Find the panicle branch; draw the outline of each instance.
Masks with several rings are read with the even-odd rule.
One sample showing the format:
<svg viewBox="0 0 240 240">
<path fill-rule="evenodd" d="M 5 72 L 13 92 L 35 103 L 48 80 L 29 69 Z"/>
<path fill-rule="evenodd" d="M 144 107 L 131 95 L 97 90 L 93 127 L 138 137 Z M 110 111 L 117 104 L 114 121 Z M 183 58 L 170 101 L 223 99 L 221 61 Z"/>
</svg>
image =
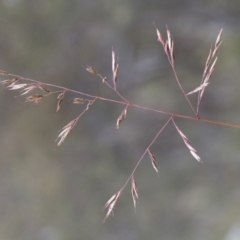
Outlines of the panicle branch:
<svg viewBox="0 0 240 240">
<path fill-rule="evenodd" d="M 96 100 L 96 99 L 92 100 L 85 100 L 88 102 L 86 107 L 79 116 L 71 121 L 65 126 L 62 129 L 56 140 L 57 142 L 58 140 L 57 146 L 60 146 L 63 142 L 67 136 L 74 127 L 80 118 L 89 108 Z"/>
<path fill-rule="evenodd" d="M 138 191 L 136 183 L 134 176 L 132 176 L 131 179 L 131 191 L 134 207 L 136 213 L 136 202 L 138 199 Z"/>
<path fill-rule="evenodd" d="M 174 42 L 171 35 L 170 31 L 166 25 L 167 38 L 165 41 L 160 32 L 160 30 L 155 27 L 158 39 L 157 39 L 162 45 L 165 53 L 171 66 L 172 70 L 174 74 L 175 79 L 182 93 L 187 101 L 195 116 L 197 117 L 197 113 L 194 108 L 190 101 L 181 84 L 176 71 L 174 63 Z"/>
</svg>

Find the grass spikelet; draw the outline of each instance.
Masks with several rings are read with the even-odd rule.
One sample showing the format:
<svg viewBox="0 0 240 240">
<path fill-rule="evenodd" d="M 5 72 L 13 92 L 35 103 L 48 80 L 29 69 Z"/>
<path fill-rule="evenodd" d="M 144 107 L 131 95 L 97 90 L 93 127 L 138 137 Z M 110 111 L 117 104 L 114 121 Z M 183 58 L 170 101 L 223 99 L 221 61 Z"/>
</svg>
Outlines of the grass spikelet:
<svg viewBox="0 0 240 240">
<path fill-rule="evenodd" d="M 37 88 L 37 86 L 33 84 L 34 85 L 30 85 L 30 86 L 23 89 L 22 90 L 21 92 L 24 92 L 20 95 L 25 95 Z"/>
<path fill-rule="evenodd" d="M 84 101 L 84 99 L 82 98 L 74 98 L 73 103 L 76 104 L 82 104 Z"/>
<path fill-rule="evenodd" d="M 40 85 L 39 87 L 38 85 L 38 88 L 47 93 L 51 93 L 51 91 Z"/>
<path fill-rule="evenodd" d="M 57 146 L 60 146 L 65 139 L 69 133 L 74 127 L 76 123 L 78 120 L 78 118 L 73 119 L 75 120 L 70 121 L 67 125 L 62 128 L 62 130 L 58 136 L 56 140 L 57 142 L 58 140 Z"/>
<path fill-rule="evenodd" d="M 25 83 L 20 84 L 16 84 L 15 82 L 13 83 L 12 84 L 8 86 L 9 90 L 17 90 L 25 88 L 25 87 L 29 85 Z"/>
<path fill-rule="evenodd" d="M 57 106 L 57 110 L 56 111 L 58 112 L 62 103 L 64 97 L 65 91 L 61 93 L 57 96 L 58 101 Z"/>
<path fill-rule="evenodd" d="M 122 189 L 120 190 L 109 199 L 104 206 L 104 209 L 107 209 L 107 212 L 105 217 L 103 221 L 104 222 L 105 222 L 107 218 L 108 218 L 111 213 L 113 213 L 113 210 L 119 197 L 120 197 L 122 190 Z"/>
<path fill-rule="evenodd" d="M 112 66 L 113 80 L 114 89 L 116 90 L 116 85 L 117 79 L 118 69 L 119 65 L 116 63 L 115 54 L 114 50 L 112 48 Z"/>
<path fill-rule="evenodd" d="M 96 69 L 90 66 L 88 66 L 86 67 L 86 71 L 87 71 L 92 74 L 97 75 L 98 73 Z"/>
<path fill-rule="evenodd" d="M 127 106 L 122 112 L 118 118 L 116 124 L 117 129 L 119 129 L 119 127 L 122 122 L 126 117 L 127 113 Z"/>
<path fill-rule="evenodd" d="M 134 176 L 132 176 L 131 179 L 131 191 L 134 207 L 136 213 L 136 202 L 139 196 L 138 195 L 138 191 L 136 183 Z"/>
<path fill-rule="evenodd" d="M 205 90 L 205 87 L 210 83 L 208 82 L 202 84 L 201 85 L 192 91 L 191 91 L 185 95 L 190 95 L 203 90 L 204 88 Z"/>
<path fill-rule="evenodd" d="M 182 138 L 185 144 L 194 158 L 199 162 L 202 162 L 200 157 L 198 155 L 196 150 L 191 146 L 189 141 L 188 139 L 183 133 L 177 126 L 173 119 L 172 120 L 172 121 L 175 127 L 179 134 Z"/>
<path fill-rule="evenodd" d="M 165 42 L 159 30 L 159 29 L 156 28 L 157 38 L 158 36 L 158 41 L 161 42 L 161 43 L 164 47 L 165 43 Z"/>
<path fill-rule="evenodd" d="M 32 102 L 39 103 L 44 96 L 43 95 L 35 94 L 37 95 L 27 97 L 25 102 Z"/>
<path fill-rule="evenodd" d="M 150 150 L 148 148 L 148 153 L 153 167 L 156 172 L 159 173 L 157 165 L 157 161 L 156 158 Z"/>
</svg>

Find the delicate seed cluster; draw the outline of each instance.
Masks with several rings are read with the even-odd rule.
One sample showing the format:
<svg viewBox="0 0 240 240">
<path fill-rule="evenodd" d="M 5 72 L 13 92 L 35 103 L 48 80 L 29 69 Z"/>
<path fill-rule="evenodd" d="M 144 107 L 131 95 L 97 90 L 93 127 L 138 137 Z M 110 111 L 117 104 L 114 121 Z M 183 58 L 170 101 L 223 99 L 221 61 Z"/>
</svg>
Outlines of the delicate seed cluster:
<svg viewBox="0 0 240 240">
<path fill-rule="evenodd" d="M 217 37 L 213 50 L 211 47 L 206 61 L 205 66 L 203 73 L 201 82 L 199 87 L 198 87 L 192 91 L 190 91 L 187 95 L 193 94 L 198 92 L 197 113 L 198 115 L 200 105 L 205 89 L 209 84 L 210 77 L 211 77 L 218 58 L 216 56 L 218 50 L 222 42 L 221 40 L 222 36 L 222 33 L 223 29 L 221 29 Z"/>
<path fill-rule="evenodd" d="M 34 90 L 39 88 L 40 89 L 46 92 L 50 93 L 50 91 L 45 89 L 40 85 L 35 83 L 31 84 L 25 83 L 19 83 L 23 80 L 25 80 L 22 78 L 12 78 L 14 79 L 9 79 L 1 81 L 2 84 L 5 85 L 9 85 L 6 87 L 10 90 L 20 90 L 21 93 L 20 96 L 25 95 L 26 95 Z M 26 102 L 30 102 L 39 103 L 44 96 L 45 95 L 39 94 L 34 94 L 36 95 L 26 97 Z M 0 69 L 0 74 L 5 71 L 1 71 Z M 6 74 L 5 72 L 4 74 Z M 9 74 L 8 72 L 7 74 Z"/>
<path fill-rule="evenodd" d="M 172 40 L 172 36 L 168 28 L 168 26 L 166 31 L 167 33 L 167 37 L 166 42 L 164 39 L 162 35 L 159 30 L 159 29 L 156 28 L 157 38 L 158 36 L 158 41 L 161 43 L 168 58 L 168 59 L 172 66 L 174 66 L 174 41 Z"/>
<path fill-rule="evenodd" d="M 70 121 L 67 125 L 62 128 L 62 130 L 58 136 L 59 137 L 55 140 L 58 141 L 57 146 L 60 146 L 65 139 L 69 133 L 74 127 L 78 120 L 78 118 L 73 119 L 75 120 Z"/>
</svg>

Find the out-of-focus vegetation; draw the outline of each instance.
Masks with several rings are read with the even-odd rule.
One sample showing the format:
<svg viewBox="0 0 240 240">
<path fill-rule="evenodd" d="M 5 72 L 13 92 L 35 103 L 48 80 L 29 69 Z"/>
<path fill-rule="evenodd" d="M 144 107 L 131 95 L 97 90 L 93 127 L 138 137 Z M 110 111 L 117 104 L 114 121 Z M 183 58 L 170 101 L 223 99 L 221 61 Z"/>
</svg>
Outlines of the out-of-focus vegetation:
<svg viewBox="0 0 240 240">
<path fill-rule="evenodd" d="M 79 114 L 81 106 L 70 104 L 75 95 L 67 94 L 60 111 L 55 113 L 57 100 L 53 97 L 45 98 L 40 104 L 27 103 L 13 91 L 7 91 L 2 88 L 0 98 L 0 239 L 11 240 L 31 240 L 126 239 L 217 240 L 221 239 L 232 240 L 238 233 L 240 217 L 240 173 L 239 145 L 240 141 L 240 130 L 198 122 L 178 120 L 178 124 L 194 145 L 205 164 L 200 164 L 192 158 L 173 126 L 169 125 L 152 148 L 158 160 L 160 171 L 159 177 L 155 174 L 147 157 L 138 170 L 136 176 L 140 198 L 135 215 L 129 188 L 124 191 L 116 206 L 114 218 L 109 218 L 105 224 L 101 222 L 104 216 L 101 210 L 107 199 L 121 187 L 149 142 L 164 123 L 166 116 L 149 113 L 131 108 L 126 119 L 117 132 L 115 126 L 116 120 L 122 110 L 121 106 L 102 102 L 97 103 L 80 121 L 61 147 L 57 148 L 54 140 L 63 126 Z M 137 0 L 119 1 L 101 0 L 97 1 L 57 0 L 1 0 L 0 5 L 0 69 L 39 80 L 91 93 L 111 97 L 115 97 L 100 81 L 85 71 L 82 65 L 92 65 L 105 76 L 111 77 L 111 49 L 114 45 L 119 64 L 118 90 L 132 102 L 163 110 L 187 114 L 192 114 L 175 81 L 161 46 L 157 41 L 153 21 L 162 30 L 167 24 L 174 36 L 176 55 L 176 68 L 185 90 L 189 91 L 198 86 L 210 46 L 215 40 L 220 29 L 224 23 L 223 43 L 220 49 L 218 62 L 210 84 L 204 96 L 200 113 L 207 118 L 236 123 L 240 123 L 239 88 L 240 37 L 239 33 L 240 1 L 216 1 Z"/>
</svg>

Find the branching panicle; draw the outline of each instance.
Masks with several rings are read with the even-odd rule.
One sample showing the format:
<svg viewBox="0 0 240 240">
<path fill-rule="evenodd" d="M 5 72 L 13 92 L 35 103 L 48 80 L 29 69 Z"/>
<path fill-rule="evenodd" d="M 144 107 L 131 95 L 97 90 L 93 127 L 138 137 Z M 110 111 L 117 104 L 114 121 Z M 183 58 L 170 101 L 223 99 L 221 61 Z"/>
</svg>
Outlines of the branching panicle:
<svg viewBox="0 0 240 240">
<path fill-rule="evenodd" d="M 84 110 L 74 119 L 62 128 L 56 140 L 57 142 L 57 147 L 61 145 L 68 135 L 73 129 L 81 117 L 97 100 L 110 102 L 124 106 L 122 113 L 117 118 L 116 124 L 117 130 L 126 117 L 129 107 L 139 108 L 151 112 L 155 112 L 166 115 L 168 117 L 165 124 L 160 129 L 152 140 L 147 146 L 145 150 L 137 162 L 129 177 L 123 185 L 106 203 L 104 207 L 107 211 L 104 221 L 111 215 L 118 199 L 127 185 L 131 182 L 131 191 L 134 207 L 136 210 L 136 204 L 139 197 L 136 181 L 134 176 L 138 167 L 146 155 L 150 158 L 153 169 L 159 174 L 157 159 L 150 149 L 164 129 L 165 129 L 171 120 L 176 130 L 182 139 L 184 143 L 192 155 L 197 161 L 202 162 L 202 161 L 197 152 L 192 146 L 187 138 L 180 129 L 175 122 L 175 118 L 180 118 L 232 127 L 240 128 L 240 125 L 203 118 L 199 117 L 199 109 L 204 92 L 209 83 L 210 77 L 212 76 L 217 60 L 217 52 L 222 42 L 222 28 L 220 31 L 215 42 L 213 49 L 211 47 L 205 63 L 205 67 L 203 72 L 202 79 L 198 87 L 186 94 L 180 82 L 175 68 L 174 55 L 174 43 L 172 35 L 169 29 L 166 27 L 166 38 L 165 40 L 160 31 L 156 28 L 157 39 L 161 44 L 173 71 L 174 77 L 183 95 L 187 101 L 189 106 L 194 114 L 193 116 L 184 115 L 141 106 L 130 102 L 118 91 L 116 83 L 117 83 L 119 66 L 116 60 L 116 55 L 112 47 L 112 62 L 111 66 L 113 82 L 110 84 L 107 80 L 107 78 L 102 76 L 94 67 L 88 66 L 85 67 L 86 71 L 93 75 L 97 76 L 107 88 L 114 92 L 119 99 L 112 99 L 100 96 L 95 96 L 87 93 L 48 83 L 46 83 L 13 74 L 0 70 L 0 74 L 7 77 L 7 79 L 1 81 L 3 86 L 10 90 L 19 90 L 21 94 L 19 95 L 27 95 L 26 99 L 26 102 L 30 102 L 39 103 L 43 97 L 46 97 L 53 94 L 57 94 L 57 101 L 58 99 L 56 110 L 59 111 L 65 97 L 65 93 L 70 93 L 75 95 L 72 101 L 73 104 L 85 104 L 86 106 Z M 187 96 L 195 93 L 199 94 L 198 95 L 197 105 L 195 109 Z M 33 95 L 28 95 L 34 91 L 41 91 Z M 56 90 L 49 90 L 48 88 Z"/>
</svg>

